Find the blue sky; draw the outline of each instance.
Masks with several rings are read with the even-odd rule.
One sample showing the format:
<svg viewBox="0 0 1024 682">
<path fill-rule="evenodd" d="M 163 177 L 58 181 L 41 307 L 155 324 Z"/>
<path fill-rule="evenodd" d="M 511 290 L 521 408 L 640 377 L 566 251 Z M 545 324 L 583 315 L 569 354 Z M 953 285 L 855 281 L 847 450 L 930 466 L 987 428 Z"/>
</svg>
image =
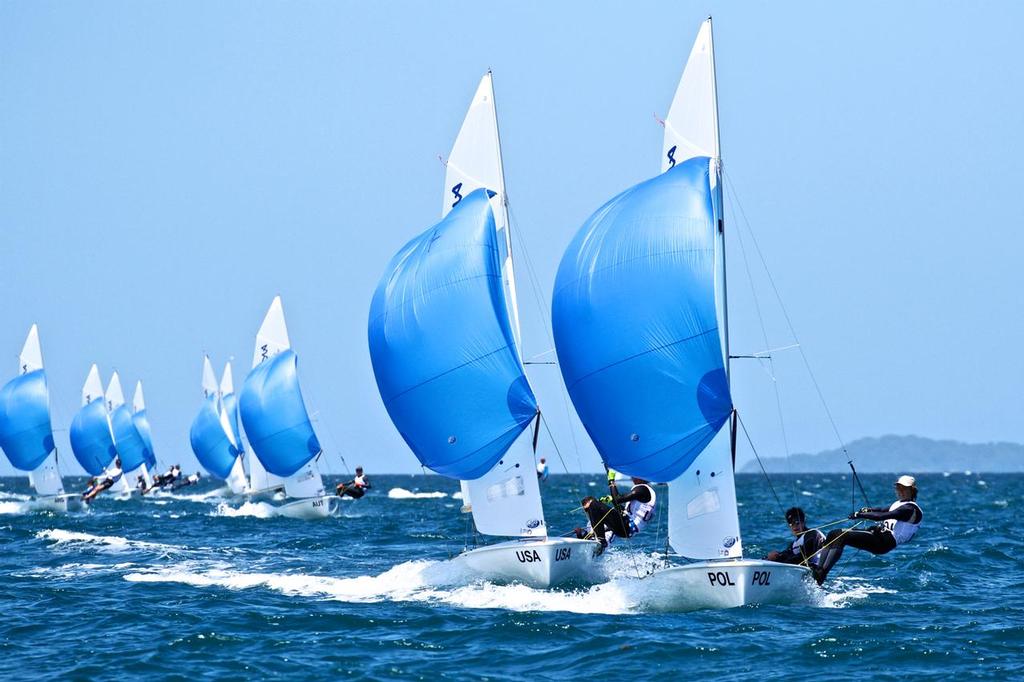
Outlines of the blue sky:
<svg viewBox="0 0 1024 682">
<path fill-rule="evenodd" d="M 1020 289 L 1022 145 L 1019 32 L 1024 10 L 1018 3 L 628 3 L 446 3 L 266 2 L 0 3 L 0 353 L 12 375 L 29 325 L 39 323 L 59 445 L 71 461 L 66 435 L 90 363 L 98 362 L 105 381 L 116 367 L 127 388 L 143 378 L 159 458 L 194 466 L 186 434 L 199 402 L 202 352 L 219 364 L 234 355 L 238 385 L 251 359 L 253 336 L 274 294 L 282 294 L 304 392 L 332 470 L 361 463 L 371 471 L 417 471 L 415 459 L 395 432 L 377 394 L 365 342 L 371 291 L 393 252 L 439 218 L 445 156 L 482 72 L 493 68 L 513 222 L 540 282 L 537 293 L 519 269 L 526 356 L 550 350 L 546 316 L 554 274 L 563 249 L 588 215 L 616 192 L 658 172 L 661 131 L 654 114 L 664 115 L 701 19 L 714 15 L 724 164 L 740 202 L 728 203 L 732 345 L 738 354 L 765 349 L 752 292 L 760 297 L 770 348 L 793 343 L 736 207 L 742 206 L 844 439 L 898 432 L 972 441 L 1024 441 L 1019 398 L 1024 369 Z M 814 452 L 837 443 L 796 350 L 775 355 L 788 448 Z M 784 454 L 772 382 L 757 361 L 739 361 L 733 394 L 762 455 Z M 557 369 L 538 365 L 530 373 L 569 471 L 596 470 L 600 461 L 578 423 L 571 428 Z M 756 286 L 746 279 L 741 236 Z"/>
</svg>

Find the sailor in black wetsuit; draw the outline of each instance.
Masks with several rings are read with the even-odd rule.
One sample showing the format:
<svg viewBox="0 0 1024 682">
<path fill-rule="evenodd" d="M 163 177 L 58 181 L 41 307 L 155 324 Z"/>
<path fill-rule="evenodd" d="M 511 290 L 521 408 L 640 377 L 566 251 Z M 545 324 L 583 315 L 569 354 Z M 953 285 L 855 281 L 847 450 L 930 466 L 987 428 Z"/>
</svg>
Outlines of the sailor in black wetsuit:
<svg viewBox="0 0 1024 682">
<path fill-rule="evenodd" d="M 797 564 L 818 565 L 821 556 L 818 552 L 825 542 L 825 535 L 817 528 L 808 530 L 805 524 L 805 515 L 803 510 L 797 506 L 786 511 L 786 520 L 795 539 L 790 546 L 781 551 L 772 551 L 767 554 L 765 560 L 791 564 Z"/>
<path fill-rule="evenodd" d="M 358 499 L 364 496 L 366 492 L 371 486 L 369 479 L 364 474 L 362 466 L 357 466 L 355 471 L 356 473 L 354 479 L 348 482 L 339 483 L 336 487 L 336 494 L 340 497 L 347 495 L 354 499 Z"/>
<path fill-rule="evenodd" d="M 590 496 L 583 498 L 582 504 L 589 521 L 587 532 L 580 528 L 575 529 L 576 537 L 583 538 L 589 536 L 596 537 L 605 548 L 614 537 L 628 538 L 642 531 L 653 516 L 656 503 L 656 494 L 649 482 L 636 476 L 632 477 L 633 485 L 629 493 L 620 496 L 616 485 L 614 472 L 609 471 L 608 483 L 611 496 L 612 508 Z M 625 509 L 621 508 L 622 503 L 626 505 Z"/>
<path fill-rule="evenodd" d="M 894 483 L 898 498 L 889 508 L 865 508 L 850 515 L 850 519 L 863 519 L 883 522 L 866 530 L 837 529 L 830 532 L 826 539 L 826 548 L 822 550 L 820 565 L 811 568 L 819 585 L 823 583 L 832 567 L 837 563 L 847 545 L 879 555 L 887 553 L 896 547 L 909 541 L 916 533 L 923 518 L 923 512 L 916 502 L 917 493 L 916 482 L 913 476 L 903 475 Z"/>
</svg>

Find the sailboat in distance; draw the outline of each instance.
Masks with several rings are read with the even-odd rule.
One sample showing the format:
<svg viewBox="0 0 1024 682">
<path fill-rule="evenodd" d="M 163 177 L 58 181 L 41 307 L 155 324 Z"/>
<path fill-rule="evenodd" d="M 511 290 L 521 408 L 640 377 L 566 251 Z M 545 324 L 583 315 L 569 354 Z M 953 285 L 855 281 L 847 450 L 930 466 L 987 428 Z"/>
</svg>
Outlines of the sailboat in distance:
<svg viewBox="0 0 1024 682">
<path fill-rule="evenodd" d="M 709 17 L 701 26 L 665 122 L 661 174 L 628 189 L 606 203 L 585 222 L 565 252 L 556 277 L 552 311 L 555 343 L 563 378 L 579 417 L 608 467 L 652 481 L 669 482 L 669 543 L 678 555 L 697 561 L 657 571 L 649 580 L 665 583 L 658 591 L 666 605 L 676 601 L 689 608 L 740 606 L 753 603 L 785 603 L 805 598 L 808 568 L 743 558 L 733 471 L 736 417 L 731 396 L 721 172 L 712 25 Z"/>
<path fill-rule="evenodd" d="M 204 355 L 202 379 L 203 403 L 190 428 L 190 443 L 197 460 L 210 475 L 224 480 L 233 494 L 244 494 L 247 490 L 247 484 L 242 466 L 240 441 L 232 430 L 224 399 L 217 384 L 209 357 Z"/>
<path fill-rule="evenodd" d="M 117 454 L 109 419 L 103 388 L 97 366 L 93 363 L 82 389 L 82 406 L 73 419 L 70 430 L 70 439 L 72 450 L 78 462 L 89 475 L 95 477 L 101 476 L 114 461 Z"/>
<path fill-rule="evenodd" d="M 36 496 L 28 506 L 32 509 L 63 512 L 81 508 L 81 498 L 76 494 L 65 494 L 57 462 L 57 451 L 54 441 L 49 408 L 49 394 L 42 358 L 37 326 L 32 325 L 19 356 L 19 375 L 0 388 L 0 447 L 15 468 L 26 473 Z"/>
<path fill-rule="evenodd" d="M 299 386 L 297 372 L 297 354 L 291 349 L 280 296 L 276 296 L 273 301 L 257 334 L 252 369 L 246 378 L 239 399 L 239 408 L 242 424 L 254 455 L 250 463 L 255 486 L 257 465 L 273 478 L 270 483 L 282 486 L 288 502 L 277 507 L 278 514 L 295 518 L 315 519 L 329 516 L 337 510 L 337 497 L 325 493 L 317 462 L 322 450 L 309 418 Z"/>
<path fill-rule="evenodd" d="M 519 581 L 533 586 L 546 587 L 586 576 L 599 545 L 596 541 L 549 537 L 535 471 L 534 446 L 541 413 L 522 363 L 508 220 L 491 74 L 482 78 L 447 163 L 442 220 L 406 244 L 389 263 L 374 294 L 369 315 L 368 338 L 373 368 L 381 397 L 394 425 L 424 467 L 462 482 L 464 501 L 480 534 L 518 538 L 465 552 L 453 560 L 480 578 Z"/>
<path fill-rule="evenodd" d="M 120 487 L 116 481 L 113 489 L 119 489 L 123 495 L 126 490 L 128 494 L 139 491 L 136 485 L 137 480 L 141 476 L 146 488 L 153 486 L 149 468 L 156 461 L 152 457 L 151 447 L 146 442 L 136 425 L 132 411 L 125 402 L 118 372 L 114 371 L 107 392 L 107 405 L 116 448 L 121 460 L 121 467 L 124 473 L 122 477 Z"/>
<path fill-rule="evenodd" d="M 141 379 L 137 383 L 132 402 L 132 420 L 144 444 L 144 458 L 149 474 L 153 474 L 157 467 L 157 462 L 153 445 L 151 429 L 148 419 Z"/>
</svg>

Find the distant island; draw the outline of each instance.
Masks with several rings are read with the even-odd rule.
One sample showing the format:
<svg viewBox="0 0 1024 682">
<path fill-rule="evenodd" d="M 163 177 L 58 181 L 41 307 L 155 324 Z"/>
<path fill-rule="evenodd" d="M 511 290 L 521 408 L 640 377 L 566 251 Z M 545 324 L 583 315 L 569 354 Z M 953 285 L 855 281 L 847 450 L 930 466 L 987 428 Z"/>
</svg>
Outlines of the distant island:
<svg viewBox="0 0 1024 682">
<path fill-rule="evenodd" d="M 972 444 L 949 440 L 936 440 L 915 436 L 888 435 L 880 437 L 862 438 L 847 444 L 848 451 L 859 473 L 915 473 L 938 472 L 1024 472 L 1024 444 L 1003 442 Z M 765 468 L 770 474 L 791 473 L 831 473 L 848 472 L 847 458 L 839 448 L 813 454 L 801 453 L 785 457 L 761 458 Z M 760 473 L 760 467 L 755 459 L 742 467 L 741 473 Z"/>
</svg>

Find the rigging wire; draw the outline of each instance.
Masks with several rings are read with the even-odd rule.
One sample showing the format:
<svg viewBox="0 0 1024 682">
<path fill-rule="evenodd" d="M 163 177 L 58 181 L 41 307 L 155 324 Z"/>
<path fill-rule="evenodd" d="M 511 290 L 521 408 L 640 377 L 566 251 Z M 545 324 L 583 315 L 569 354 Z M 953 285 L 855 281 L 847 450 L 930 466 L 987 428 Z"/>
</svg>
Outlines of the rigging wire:
<svg viewBox="0 0 1024 682">
<path fill-rule="evenodd" d="M 847 458 L 856 484 L 860 489 L 866 503 L 868 503 L 866 494 L 858 476 L 851 457 L 830 409 L 804 350 L 780 293 L 755 236 L 730 176 L 725 174 L 723 169 L 723 176 L 726 185 L 738 209 L 743 222 L 746 226 L 756 253 L 760 260 L 791 335 L 798 348 L 802 361 L 814 387 L 820 402 L 842 451 Z"/>
<path fill-rule="evenodd" d="M 797 493 L 795 480 L 792 475 L 791 451 L 789 445 L 782 404 L 781 393 L 771 352 L 769 351 L 764 356 L 762 360 L 766 359 L 768 364 L 768 373 L 774 392 L 780 431 L 788 469 L 789 469 L 792 500 L 795 502 Z M 765 348 L 770 348 L 766 325 L 760 301 L 754 285 L 754 280 L 741 229 L 735 231 L 741 253 Z M 751 230 L 748 222 L 747 229 Z"/>
<path fill-rule="evenodd" d="M 514 230 L 520 252 L 526 265 L 527 274 L 536 303 L 545 323 L 541 325 L 552 348 L 537 356 L 538 357 L 554 351 L 553 333 L 547 321 L 551 318 L 550 310 L 540 293 L 541 289 L 540 282 L 528 250 L 519 229 Z M 578 472 L 583 473 L 578 441 L 566 391 L 558 391 L 561 398 L 565 412 L 573 449 L 576 456 Z M 505 199 L 510 223 L 521 224 L 518 218 L 518 214 L 514 214 L 512 204 L 508 200 L 507 189 Z M 570 473 L 563 460 L 562 463 L 566 473 Z"/>
<path fill-rule="evenodd" d="M 779 506 L 781 514 L 785 516 L 785 509 L 775 489 L 753 442 L 745 425 L 744 421 L 740 417 L 738 411 L 733 411 L 752 450 L 763 473 L 776 502 Z"/>
</svg>

